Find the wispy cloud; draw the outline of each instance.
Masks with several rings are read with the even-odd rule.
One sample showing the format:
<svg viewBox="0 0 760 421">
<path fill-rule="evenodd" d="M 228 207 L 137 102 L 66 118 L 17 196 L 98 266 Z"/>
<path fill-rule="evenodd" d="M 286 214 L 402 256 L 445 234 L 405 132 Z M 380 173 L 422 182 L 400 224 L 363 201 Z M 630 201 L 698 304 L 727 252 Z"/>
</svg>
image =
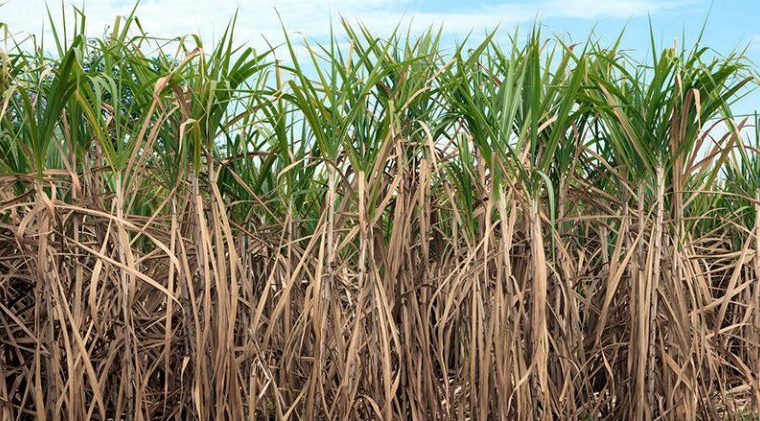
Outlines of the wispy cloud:
<svg viewBox="0 0 760 421">
<path fill-rule="evenodd" d="M 760 50 L 760 34 L 756 34 L 751 36 L 748 40 L 749 48 L 756 50 Z"/>
<path fill-rule="evenodd" d="M 205 38 L 218 37 L 231 16 L 238 10 L 238 40 L 264 45 L 264 37 L 277 43 L 281 38 L 280 16 L 288 31 L 302 33 L 312 38 L 319 39 L 329 34 L 330 22 L 342 16 L 352 20 L 359 20 L 377 32 L 389 31 L 400 22 L 407 22 L 415 27 L 443 24 L 447 32 L 460 33 L 494 27 L 499 24 L 508 25 L 540 19 L 562 18 L 592 20 L 609 19 L 623 19 L 642 14 L 677 10 L 694 1 L 686 0 L 659 1 L 655 0 L 578 0 L 498 1 L 470 5 L 468 10 L 428 6 L 424 12 L 419 9 L 420 2 L 408 0 L 257 0 L 241 2 L 237 0 L 143 0 L 137 9 L 143 28 L 157 36 L 172 36 L 199 31 Z M 45 20 L 45 0 L 9 0 L 0 9 L 0 21 L 7 23 L 11 31 L 39 33 Z M 83 3 L 87 14 L 89 31 L 96 34 L 104 32 L 117 14 L 127 14 L 133 6 L 131 2 L 123 0 L 102 0 Z M 50 3 L 54 16 L 60 15 L 60 6 Z M 81 6 L 82 2 L 78 0 L 70 3 Z"/>
</svg>

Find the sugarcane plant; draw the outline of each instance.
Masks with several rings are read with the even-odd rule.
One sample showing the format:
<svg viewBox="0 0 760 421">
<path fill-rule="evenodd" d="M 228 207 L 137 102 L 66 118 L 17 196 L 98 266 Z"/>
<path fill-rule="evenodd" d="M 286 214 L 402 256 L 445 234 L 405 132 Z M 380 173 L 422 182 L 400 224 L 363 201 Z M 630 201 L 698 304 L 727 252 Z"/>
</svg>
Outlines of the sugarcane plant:
<svg viewBox="0 0 760 421">
<path fill-rule="evenodd" d="M 283 42 L 258 50 L 234 40 L 240 20 L 234 15 L 217 43 L 206 44 L 197 34 L 159 40 L 141 26 L 138 8 L 116 19 L 106 35 L 91 36 L 84 11 L 48 15 L 52 37 L 22 36 L 0 24 L 0 276 L 0 419 L 156 420 L 161 419 L 333 419 L 706 420 L 756 417 L 760 410 L 760 287 L 760 168 L 757 120 L 733 113 L 756 83 L 754 68 L 741 50 L 722 55 L 697 42 L 661 48 L 650 34 L 650 52 L 639 59 L 622 47 L 623 33 L 610 42 L 592 36 L 580 43 L 547 33 L 537 24 L 529 32 L 496 30 L 453 43 L 442 28 L 393 27 L 382 34 L 342 18 L 325 39 L 298 38 L 283 25 Z"/>
</svg>

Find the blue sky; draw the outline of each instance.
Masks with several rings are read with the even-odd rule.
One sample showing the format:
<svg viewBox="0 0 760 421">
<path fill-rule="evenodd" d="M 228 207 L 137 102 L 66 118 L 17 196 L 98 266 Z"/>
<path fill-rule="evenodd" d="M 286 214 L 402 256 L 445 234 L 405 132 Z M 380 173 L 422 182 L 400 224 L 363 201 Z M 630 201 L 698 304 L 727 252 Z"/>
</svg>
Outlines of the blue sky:
<svg viewBox="0 0 760 421">
<path fill-rule="evenodd" d="M 421 24 L 444 22 L 450 33 L 462 33 L 470 29 L 480 29 L 500 23 L 505 27 L 528 23 L 538 16 L 543 23 L 553 30 L 583 36 L 594 24 L 605 33 L 615 33 L 630 18 L 629 28 L 632 35 L 648 32 L 647 13 L 651 14 L 657 32 L 666 38 L 679 34 L 684 27 L 691 34 L 699 28 L 711 5 L 711 0 L 438 0 L 233 0 L 142 0 L 137 12 L 146 22 L 147 29 L 160 33 L 168 31 L 184 32 L 219 29 L 236 9 L 240 9 L 241 21 L 250 22 L 254 32 L 258 26 L 265 34 L 277 26 L 273 9 L 277 8 L 287 25 L 317 37 L 323 34 L 330 17 L 340 14 L 360 19 L 371 26 L 382 26 L 406 17 L 414 18 Z M 760 35 L 760 29 L 754 28 L 760 15 L 760 3 L 756 0 L 715 0 L 709 19 L 708 37 L 711 42 L 732 46 Z M 14 31 L 38 31 L 44 19 L 45 0 L 0 0 L 0 20 L 8 23 Z M 93 26 L 106 25 L 114 15 L 126 13 L 135 4 L 128 0 L 108 0 L 67 1 L 63 4 L 80 6 L 84 4 Z M 60 8 L 60 1 L 48 2 L 54 11 Z"/>
<path fill-rule="evenodd" d="M 627 47 L 645 51 L 648 46 L 648 15 L 651 16 L 658 41 L 668 44 L 685 30 L 688 37 L 696 35 L 710 9 L 711 0 L 439 0 L 197 0 L 142 0 L 138 8 L 138 14 L 147 30 L 157 35 L 170 35 L 200 31 L 206 37 L 212 37 L 220 32 L 231 15 L 238 9 L 240 14 L 240 38 L 256 44 L 263 43 L 261 34 L 274 40 L 280 39 L 276 8 L 290 31 L 296 31 L 318 40 L 327 34 L 330 19 L 340 15 L 360 20 L 378 32 L 388 31 L 399 20 L 411 19 L 416 27 L 442 23 L 450 38 L 455 39 L 472 30 L 478 32 L 499 24 L 507 30 L 517 25 L 528 26 L 537 16 L 549 32 L 566 33 L 576 39 L 583 39 L 593 27 L 601 37 L 614 37 L 626 23 L 628 28 L 625 40 Z M 754 38 L 760 44 L 760 28 L 756 27 L 760 14 L 760 0 L 715 0 L 710 14 L 705 38 L 707 43 L 722 52 L 745 45 Z M 0 22 L 7 23 L 12 32 L 40 32 L 44 19 L 45 0 L 2 0 L 0 4 Z M 90 32 L 102 32 L 116 14 L 124 14 L 135 4 L 129 0 L 64 0 L 64 4 L 83 6 L 88 13 Z M 51 8 L 56 14 L 60 9 L 60 1 L 51 1 Z M 760 46 L 750 50 L 752 57 L 760 57 Z"/>
<path fill-rule="evenodd" d="M 220 34 L 235 9 L 239 10 L 238 39 L 263 48 L 267 39 L 274 44 L 283 39 L 276 10 L 282 18 L 289 32 L 301 34 L 318 41 L 328 35 L 331 20 L 341 15 L 353 20 L 360 20 L 378 34 L 388 33 L 399 21 L 410 22 L 414 29 L 442 23 L 446 34 L 446 42 L 453 43 L 472 30 L 477 34 L 499 25 L 507 32 L 518 25 L 527 29 L 537 17 L 542 23 L 546 34 L 559 33 L 577 40 L 584 40 L 592 30 L 603 40 L 613 40 L 625 25 L 624 47 L 643 55 L 649 51 L 649 16 L 652 21 L 656 40 L 660 46 L 672 44 L 675 36 L 682 42 L 682 34 L 686 34 L 688 44 L 695 39 L 706 17 L 708 19 L 703 44 L 725 53 L 737 48 L 743 48 L 754 41 L 746 53 L 756 63 L 760 63 L 760 0 L 622 0 L 359 0 L 141 0 L 137 13 L 145 29 L 154 35 L 168 36 L 199 31 L 207 41 Z M 29 32 L 40 33 L 45 17 L 45 0 L 0 0 L 0 22 L 5 22 L 14 34 Z M 88 32 L 101 35 L 116 15 L 128 13 L 135 3 L 130 0 L 89 0 L 84 3 L 88 18 Z M 60 16 L 61 3 L 53 0 L 50 4 L 54 15 Z M 82 0 L 64 0 L 64 4 L 82 6 Z M 741 108 L 745 110 L 755 105 L 747 103 Z"/>
</svg>

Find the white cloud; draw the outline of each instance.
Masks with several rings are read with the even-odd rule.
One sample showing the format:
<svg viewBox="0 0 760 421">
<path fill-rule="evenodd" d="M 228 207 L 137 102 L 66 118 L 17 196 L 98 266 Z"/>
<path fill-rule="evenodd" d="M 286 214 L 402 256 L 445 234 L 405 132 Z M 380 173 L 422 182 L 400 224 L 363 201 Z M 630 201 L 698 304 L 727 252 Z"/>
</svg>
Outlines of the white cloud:
<svg viewBox="0 0 760 421">
<path fill-rule="evenodd" d="M 760 49 L 760 34 L 757 34 L 750 36 L 748 41 L 749 45 L 750 48 L 755 49 Z"/>
<path fill-rule="evenodd" d="M 275 43 L 283 39 L 277 12 L 281 16 L 289 33 L 301 33 L 318 40 L 329 34 L 330 21 L 336 22 L 339 16 L 359 20 L 379 33 L 388 32 L 401 21 L 410 22 L 415 28 L 443 24 L 448 33 L 460 33 L 494 27 L 499 24 L 507 25 L 539 19 L 564 18 L 595 20 L 611 18 L 625 19 L 631 16 L 676 9 L 694 0 L 659 1 L 655 0 L 575 0 L 501 1 L 465 9 L 418 12 L 419 1 L 403 0 L 217 0 L 143 0 L 136 11 L 143 28 L 153 35 L 165 37 L 199 32 L 205 40 L 218 38 L 232 14 L 239 9 L 237 41 L 247 41 L 257 46 L 264 46 L 263 36 Z M 47 26 L 44 0 L 6 0 L 5 4 L 0 6 L 0 22 L 5 22 L 13 33 L 40 33 L 43 23 Z M 130 0 L 99 0 L 83 2 L 87 17 L 88 32 L 101 35 L 117 14 L 127 14 L 134 5 Z M 51 2 L 50 7 L 54 16 L 61 16 L 61 3 Z M 67 4 L 82 5 L 82 0 L 76 0 Z M 71 16 L 71 8 L 65 11 Z M 427 10 L 436 9 L 430 5 Z"/>
</svg>

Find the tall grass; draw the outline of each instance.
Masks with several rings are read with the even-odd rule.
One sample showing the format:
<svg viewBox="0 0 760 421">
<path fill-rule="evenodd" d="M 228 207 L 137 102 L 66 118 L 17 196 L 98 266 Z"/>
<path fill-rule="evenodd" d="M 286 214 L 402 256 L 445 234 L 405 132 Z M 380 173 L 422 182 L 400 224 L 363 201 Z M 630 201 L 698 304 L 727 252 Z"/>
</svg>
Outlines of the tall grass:
<svg viewBox="0 0 760 421">
<path fill-rule="evenodd" d="M 319 46 L 291 39 L 268 51 L 256 51 L 233 42 L 234 18 L 218 44 L 206 45 L 195 35 L 167 41 L 146 36 L 134 15 L 118 18 L 107 36 L 88 38 L 83 14 L 76 12 L 68 27 L 53 26 L 54 38 L 43 45 L 6 34 L 0 64 L 0 419 L 103 420 L 337 419 L 432 420 L 467 419 L 565 420 L 738 419 L 760 411 L 760 136 L 754 136 L 755 120 L 732 118 L 732 105 L 754 86 L 754 70 L 741 53 L 721 56 L 700 45 L 653 49 L 651 57 L 635 62 L 618 44 L 592 39 L 576 45 L 534 30 L 526 35 L 494 33 L 452 49 L 443 46 L 440 31 L 376 36 L 360 25 L 343 24 L 340 34 Z"/>
</svg>

